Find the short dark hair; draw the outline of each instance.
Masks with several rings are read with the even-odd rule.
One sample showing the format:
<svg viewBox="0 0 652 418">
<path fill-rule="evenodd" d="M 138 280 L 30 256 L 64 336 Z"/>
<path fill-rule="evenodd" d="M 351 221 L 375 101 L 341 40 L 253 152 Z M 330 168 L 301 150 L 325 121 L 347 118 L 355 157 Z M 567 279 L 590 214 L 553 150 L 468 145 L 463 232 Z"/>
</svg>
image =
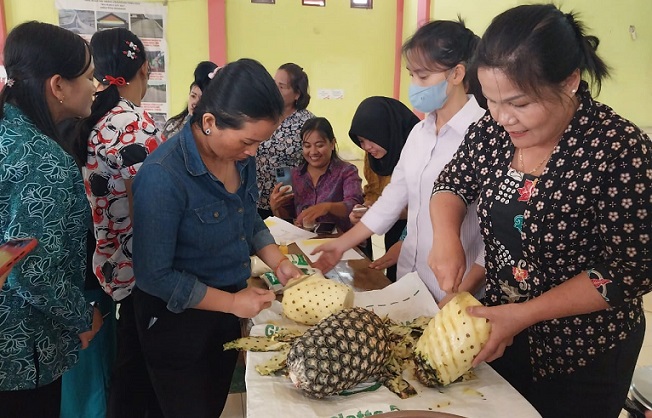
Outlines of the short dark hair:
<svg viewBox="0 0 652 418">
<path fill-rule="evenodd" d="M 91 52 L 88 43 L 79 36 L 65 29 L 46 23 L 31 21 L 16 26 L 7 36 L 4 51 L 4 63 L 8 78 L 14 82 L 11 86 L 6 84 L 0 94 L 0 118 L 4 116 L 3 107 L 6 102 L 14 104 L 24 112 L 40 131 L 60 143 L 58 131 L 47 104 L 45 92 L 45 81 L 56 74 L 68 80 L 72 80 L 84 74 L 91 64 Z"/>
<path fill-rule="evenodd" d="M 283 70 L 288 73 L 290 80 L 290 84 L 293 91 L 299 95 L 295 103 L 295 108 L 298 110 L 302 110 L 306 109 L 310 102 L 311 97 L 308 91 L 309 89 L 309 82 L 308 77 L 302 67 L 294 63 L 285 63 L 278 68 L 278 70 Z"/>
<path fill-rule="evenodd" d="M 95 65 L 94 78 L 107 88 L 97 92 L 91 108 L 91 115 L 79 121 L 76 130 L 75 144 L 73 148 L 73 154 L 78 158 L 85 158 L 88 139 L 93 128 L 101 118 L 117 105 L 120 99 L 120 94 L 116 85 L 110 83 L 110 77 L 116 78 L 123 77 L 126 83 L 133 79 L 146 60 L 145 48 L 141 40 L 132 32 L 124 28 L 116 28 L 96 32 L 92 37 L 90 44 L 92 49 L 93 59 Z"/>
<path fill-rule="evenodd" d="M 334 131 L 332 126 L 326 118 L 322 117 L 314 117 L 307 120 L 302 127 L 300 131 L 300 137 L 302 142 L 309 133 L 313 132 L 317 132 L 321 136 L 326 139 L 330 142 L 336 144 L 336 139 L 334 135 Z M 331 159 L 339 159 L 339 155 L 337 153 L 337 145 L 332 154 Z"/>
<path fill-rule="evenodd" d="M 499 69 L 523 91 L 540 96 L 544 87 L 559 91 L 560 83 L 567 79 L 576 69 L 589 75 L 600 91 L 602 80 L 608 76 L 610 70 L 606 64 L 596 53 L 599 42 L 598 38 L 585 35 L 585 28 L 574 13 L 563 14 L 554 4 L 519 5 L 495 17 L 485 32 L 481 40 L 475 62 L 476 67 L 486 67 Z"/>
<path fill-rule="evenodd" d="M 215 118 L 217 127 L 225 129 L 240 129 L 244 123 L 250 120 L 261 120 L 265 119 L 279 122 L 283 112 L 283 99 L 272 77 L 260 63 L 252 59 L 241 59 L 227 65 L 219 70 L 213 80 L 209 83 L 195 109 L 191 121 L 201 127 L 202 123 L 202 116 L 206 113 L 212 114 Z"/>
<path fill-rule="evenodd" d="M 479 104 L 486 109 L 486 101 L 482 93 L 480 85 L 477 79 L 477 74 L 472 68 L 473 58 L 480 38 L 465 26 L 464 20 L 458 17 L 458 21 L 438 20 L 432 21 L 420 27 L 402 46 L 402 53 L 409 62 L 412 57 L 418 59 L 432 71 L 443 71 L 453 68 L 459 64 L 463 64 L 466 69 L 464 84 L 467 92 L 474 95 Z"/>
</svg>

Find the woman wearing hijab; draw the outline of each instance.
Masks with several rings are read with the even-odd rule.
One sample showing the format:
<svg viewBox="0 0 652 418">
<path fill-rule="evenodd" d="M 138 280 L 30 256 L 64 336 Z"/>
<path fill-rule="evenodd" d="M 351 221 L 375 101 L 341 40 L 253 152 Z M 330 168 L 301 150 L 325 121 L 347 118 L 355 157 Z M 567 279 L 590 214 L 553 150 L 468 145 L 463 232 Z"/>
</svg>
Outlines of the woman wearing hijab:
<svg viewBox="0 0 652 418">
<path fill-rule="evenodd" d="M 350 216 L 352 223 L 357 223 L 367 208 L 374 204 L 391 178 L 391 174 L 399 160 L 403 147 L 412 128 L 419 122 L 419 118 L 401 102 L 391 98 L 379 96 L 374 96 L 361 101 L 352 120 L 349 135 L 354 143 L 366 152 L 364 164 L 364 176 L 367 182 L 364 188 L 365 201 L 363 206 L 358 206 L 359 210 L 354 210 Z M 406 209 L 400 217 L 384 236 L 386 252 L 397 242 L 406 225 Z M 396 264 L 387 268 L 387 276 L 391 281 L 396 281 Z M 376 267 L 373 262 L 370 267 Z"/>
</svg>

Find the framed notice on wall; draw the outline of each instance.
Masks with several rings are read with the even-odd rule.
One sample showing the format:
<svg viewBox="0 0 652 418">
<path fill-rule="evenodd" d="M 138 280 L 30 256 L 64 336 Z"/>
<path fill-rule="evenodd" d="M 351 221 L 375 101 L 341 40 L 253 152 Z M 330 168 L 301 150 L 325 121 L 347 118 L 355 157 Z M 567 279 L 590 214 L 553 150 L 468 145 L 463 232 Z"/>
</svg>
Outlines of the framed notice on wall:
<svg viewBox="0 0 652 418">
<path fill-rule="evenodd" d="M 167 7 L 160 3 L 102 0 L 56 0 L 55 4 L 58 12 L 59 26 L 78 34 L 88 41 L 96 31 L 120 27 L 128 29 L 138 36 L 144 44 L 151 71 L 148 88 L 142 104 L 145 109 L 153 118 L 161 129 L 168 117 L 169 107 L 169 93 L 167 89 L 167 46 L 166 39 L 167 17 Z"/>
</svg>

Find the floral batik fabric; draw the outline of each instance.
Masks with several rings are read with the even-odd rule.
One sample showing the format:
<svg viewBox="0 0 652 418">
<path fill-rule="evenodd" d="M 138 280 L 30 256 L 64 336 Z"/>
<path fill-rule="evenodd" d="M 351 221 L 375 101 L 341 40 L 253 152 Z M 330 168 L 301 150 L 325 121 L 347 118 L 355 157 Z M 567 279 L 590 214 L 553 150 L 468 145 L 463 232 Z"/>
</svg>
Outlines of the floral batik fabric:
<svg viewBox="0 0 652 418">
<path fill-rule="evenodd" d="M 97 241 L 92 263 L 95 274 L 106 293 L 112 296 L 114 300 L 119 301 L 130 295 L 135 282 L 132 261 L 132 242 L 133 228 L 125 182 L 133 179 L 146 157 L 157 148 L 162 141 L 161 134 L 150 115 L 141 107 L 121 97 L 117 105 L 97 122 L 88 140 L 88 157 L 83 172 L 87 196 L 92 209 L 95 236 Z"/>
<path fill-rule="evenodd" d="M 296 111 L 284 120 L 272 135 L 270 139 L 263 142 L 259 147 L 256 156 L 256 164 L 257 182 L 260 195 L 257 208 L 261 209 L 270 210 L 269 199 L 272 191 L 276 183 L 276 169 L 282 167 L 297 167 L 303 163 L 302 145 L 302 141 L 300 137 L 300 131 L 306 121 L 316 116 L 309 111 L 305 109 Z"/>
<path fill-rule="evenodd" d="M 494 233 L 491 238 L 493 246 L 499 249 L 495 263 L 498 271 L 498 285 L 501 290 L 501 301 L 506 303 L 523 302 L 530 298 L 531 281 L 538 279 L 530 277 L 527 267 L 527 261 L 522 258 L 522 245 L 523 241 L 521 237 L 523 226 L 524 213 L 526 209 L 526 203 L 530 200 L 531 194 L 538 180 L 534 176 L 509 168 L 504 176 L 498 180 L 498 191 L 495 195 L 495 200 L 492 209 L 492 217 L 494 225 Z"/>
<path fill-rule="evenodd" d="M 16 107 L 5 103 L 3 116 L 0 121 L 0 242 L 15 238 L 34 237 L 38 239 L 38 246 L 15 265 L 0 292 L 0 391 L 26 390 L 50 384 L 76 363 L 81 342 L 77 334 L 90 330 L 93 308 L 86 301 L 83 294 L 85 271 L 87 225 L 90 221 L 88 207 L 80 174 L 72 158 L 52 139 L 40 132 L 30 119 Z"/>
<path fill-rule="evenodd" d="M 534 324 L 527 329 L 534 380 L 570 373 L 588 364 L 610 350 L 616 350 L 643 321 L 642 296 L 652 290 L 652 185 L 652 141 L 640 129 L 591 97 L 587 83 L 582 81 L 578 93 L 579 107 L 554 150 L 542 174 L 537 179 L 510 168 L 516 151 L 506 131 L 488 113 L 470 128 L 464 142 L 438 179 L 432 192 L 447 191 L 455 193 L 467 203 L 477 202 L 481 231 L 485 242 L 487 279 L 485 303 L 491 305 L 522 302 L 536 297 L 580 274 L 588 273 L 597 291 L 609 304 L 611 308 L 582 315 L 560 318 Z"/>
</svg>

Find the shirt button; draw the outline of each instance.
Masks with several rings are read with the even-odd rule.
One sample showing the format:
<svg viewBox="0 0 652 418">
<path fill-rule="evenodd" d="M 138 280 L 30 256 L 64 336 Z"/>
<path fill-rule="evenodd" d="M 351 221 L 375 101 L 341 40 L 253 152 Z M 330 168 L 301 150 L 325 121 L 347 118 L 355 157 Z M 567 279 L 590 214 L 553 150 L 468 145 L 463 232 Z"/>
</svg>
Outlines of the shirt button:
<svg viewBox="0 0 652 418">
<path fill-rule="evenodd" d="M 218 218 L 219 216 L 219 212 L 217 211 L 216 210 L 213 214 L 214 219 L 215 218 Z"/>
<path fill-rule="evenodd" d="M 244 209 L 243 208 L 239 208 L 238 211 L 238 213 L 243 213 L 244 211 Z"/>
<path fill-rule="evenodd" d="M 244 264 L 243 262 L 243 267 L 247 268 L 248 266 L 249 268 L 249 263 L 245 262 Z"/>
<path fill-rule="evenodd" d="M 240 238 L 241 241 L 245 241 L 245 237 L 243 234 Z"/>
</svg>

